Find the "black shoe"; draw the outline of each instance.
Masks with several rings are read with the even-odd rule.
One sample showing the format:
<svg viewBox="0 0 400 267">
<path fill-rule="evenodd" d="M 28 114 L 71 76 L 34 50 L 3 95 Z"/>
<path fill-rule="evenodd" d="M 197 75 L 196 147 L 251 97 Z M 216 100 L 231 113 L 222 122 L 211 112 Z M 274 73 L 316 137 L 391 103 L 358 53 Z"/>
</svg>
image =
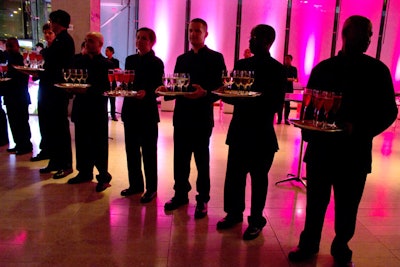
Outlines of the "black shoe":
<svg viewBox="0 0 400 267">
<path fill-rule="evenodd" d="M 10 153 L 16 153 L 17 152 L 17 148 L 15 147 L 13 148 L 8 148 L 6 151 Z"/>
<path fill-rule="evenodd" d="M 17 155 L 22 155 L 27 154 L 32 152 L 32 148 L 28 149 L 30 148 L 26 149 L 16 149 L 18 150 L 14 153 Z"/>
<path fill-rule="evenodd" d="M 140 199 L 140 202 L 143 203 L 148 203 L 150 202 L 156 197 L 157 193 L 158 192 L 146 191 L 142 196 Z"/>
<path fill-rule="evenodd" d="M 102 174 L 96 175 L 96 179 L 98 180 L 98 184 L 96 186 L 96 192 L 101 192 L 105 190 L 109 187 L 111 186 L 110 183 L 112 176 L 108 173 L 104 174 Z"/>
<path fill-rule="evenodd" d="M 247 229 L 245 231 L 243 235 L 243 240 L 252 240 L 258 237 L 261 232 L 263 228 L 266 224 L 266 219 L 262 217 L 262 218 L 255 220 L 250 217 L 248 218 L 249 224 L 249 225 Z"/>
<path fill-rule="evenodd" d="M 290 121 L 289 120 L 285 120 L 285 124 L 288 125 L 290 125 Z"/>
<path fill-rule="evenodd" d="M 228 215 L 217 222 L 217 230 L 221 230 L 228 229 L 233 227 L 237 224 L 241 223 L 243 221 L 243 217 L 239 216 L 232 216 L 228 214 Z"/>
<path fill-rule="evenodd" d="M 111 187 L 111 184 L 107 182 L 98 182 L 98 184 L 97 184 L 95 189 L 97 193 L 98 192 L 101 192 L 105 190 L 109 187 Z"/>
<path fill-rule="evenodd" d="M 136 190 L 134 189 L 128 188 L 123 190 L 122 190 L 120 194 L 122 195 L 120 196 L 126 196 L 124 197 L 130 196 L 136 194 L 143 193 L 143 190 Z"/>
<path fill-rule="evenodd" d="M 59 168 L 50 167 L 52 166 L 48 166 L 44 168 L 42 168 L 38 171 L 42 174 L 50 173 L 54 171 L 57 171 L 58 169 Z"/>
<path fill-rule="evenodd" d="M 187 197 L 185 198 L 181 198 L 173 197 L 172 199 L 165 203 L 164 208 L 165 210 L 170 211 L 174 210 L 180 207 L 181 206 L 185 205 L 189 203 L 189 201 Z"/>
<path fill-rule="evenodd" d="M 69 169 L 61 169 L 56 172 L 53 176 L 54 179 L 59 179 L 63 178 L 67 176 L 73 172 L 73 169 L 71 168 L 67 168 Z"/>
<path fill-rule="evenodd" d="M 207 203 L 200 201 L 198 201 L 195 209 L 195 213 L 194 215 L 195 219 L 199 219 L 204 218 L 207 214 L 208 210 L 208 206 Z"/>
<path fill-rule="evenodd" d="M 297 247 L 298 248 L 296 248 L 289 252 L 288 257 L 289 260 L 293 262 L 299 262 L 308 260 L 314 257 L 315 255 L 318 251 L 313 251 L 302 249 L 301 249 Z"/>
<path fill-rule="evenodd" d="M 73 178 L 69 179 L 67 183 L 70 184 L 78 184 L 92 181 L 93 180 L 93 176 L 92 174 L 88 175 L 81 174 L 77 173 L 79 174 Z"/>
<path fill-rule="evenodd" d="M 117 117 L 116 116 L 112 116 L 112 120 L 114 121 L 118 121 Z"/>
<path fill-rule="evenodd" d="M 35 157 L 31 157 L 30 161 L 33 162 L 35 162 L 43 160 L 49 159 L 49 156 L 46 154 L 42 152 L 38 154 Z"/>
<path fill-rule="evenodd" d="M 334 266 L 335 267 L 355 267 L 355 264 L 351 261 L 344 262 L 336 261 L 335 259 Z"/>
</svg>

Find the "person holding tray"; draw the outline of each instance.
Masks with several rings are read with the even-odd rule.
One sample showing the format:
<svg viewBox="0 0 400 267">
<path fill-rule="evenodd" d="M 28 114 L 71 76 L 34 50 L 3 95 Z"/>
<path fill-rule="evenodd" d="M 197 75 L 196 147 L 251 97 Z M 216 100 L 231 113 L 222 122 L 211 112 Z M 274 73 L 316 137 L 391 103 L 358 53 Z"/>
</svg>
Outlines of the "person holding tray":
<svg viewBox="0 0 400 267">
<path fill-rule="evenodd" d="M 133 90 L 137 91 L 136 97 L 125 97 L 123 102 L 121 118 L 124 123 L 125 145 L 128 169 L 129 187 L 121 192 L 121 196 L 127 196 L 144 192 L 144 179 L 142 169 L 142 160 L 144 170 L 146 189 L 140 200 L 143 203 L 147 203 L 156 197 L 158 180 L 157 152 L 158 130 L 158 124 L 160 120 L 155 89 L 162 84 L 162 78 L 164 71 L 164 63 L 156 56 L 152 48 L 156 42 L 156 34 L 151 28 L 139 28 L 136 34 L 136 45 L 138 52 L 137 54 L 128 56 L 125 61 L 125 69 L 135 71 L 135 77 L 133 83 Z"/>
<path fill-rule="evenodd" d="M 347 244 L 354 235 L 358 208 L 363 192 L 367 176 L 371 171 L 371 153 L 374 137 L 381 133 L 393 123 L 397 116 L 397 111 L 392 80 L 389 69 L 380 61 L 365 54 L 370 42 L 372 34 L 372 25 L 369 19 L 362 16 L 354 15 L 345 20 L 342 31 L 342 48 L 337 55 L 321 62 L 313 68 L 306 88 L 336 92 L 342 93 L 341 107 L 336 114 L 336 125 L 344 131 L 334 132 L 315 131 L 303 129 L 302 134 L 304 141 L 308 143 L 304 158 L 306 164 L 307 180 L 307 202 L 304 228 L 300 236 L 300 240 L 297 247 L 288 254 L 289 260 L 295 262 L 311 259 L 319 252 L 321 235 L 325 215 L 331 196 L 332 188 L 334 193 L 335 211 L 335 236 L 331 244 L 330 252 L 334 259 L 336 266 L 352 266 L 352 251 Z M 306 119 L 312 118 L 311 110 L 306 115 Z"/>
<path fill-rule="evenodd" d="M 62 89 L 56 87 L 54 85 L 63 81 L 62 68 L 69 68 L 72 66 L 75 49 L 74 40 L 67 31 L 70 21 L 70 16 L 65 10 L 54 10 L 49 15 L 51 29 L 57 36 L 44 54 L 44 71 L 39 74 L 41 84 L 43 107 L 42 114 L 46 113 L 48 121 L 46 123 L 52 127 L 48 127 L 48 151 L 49 161 L 47 167 L 40 169 L 40 173 L 49 173 L 56 171 L 52 178 L 57 179 L 65 177 L 73 172 L 72 165 L 72 155 L 71 138 L 68 111 L 69 100 L 71 95 L 66 92 Z"/>
<path fill-rule="evenodd" d="M 98 32 L 88 32 L 85 39 L 86 53 L 74 63 L 74 68 L 88 70 L 88 76 L 87 81 L 91 86 L 87 88 L 86 93 L 76 94 L 73 103 L 71 118 L 75 125 L 76 168 L 79 172 L 77 176 L 68 180 L 68 184 L 77 184 L 93 180 L 93 170 L 95 166 L 99 173 L 96 177 L 98 181 L 96 188 L 96 192 L 101 192 L 108 188 L 112 177 L 108 171 L 108 118 L 107 103 L 108 99 L 102 94 L 109 89 L 108 74 L 108 69 L 113 68 L 113 63 L 101 54 L 101 49 L 104 43 L 104 39 L 102 34 Z"/>
<path fill-rule="evenodd" d="M 242 59 L 236 62 L 234 68 L 236 70 L 247 70 L 254 71 L 254 82 L 251 88 L 252 91 L 261 92 L 260 96 L 249 98 L 237 98 L 221 97 L 224 102 L 234 105 L 233 115 L 227 134 L 226 143 L 229 147 L 227 166 L 224 189 L 224 211 L 228 214 L 217 223 L 217 230 L 228 229 L 243 221 L 243 213 L 245 209 L 245 199 L 246 177 L 250 172 L 251 180 L 251 210 L 248 219 L 248 226 L 243 235 L 243 240 L 250 240 L 258 237 L 262 229 L 266 224 L 266 220 L 263 215 L 263 211 L 266 200 L 268 185 L 268 174 L 275 154 L 278 150 L 278 143 L 273 123 L 275 114 L 283 103 L 283 98 L 286 81 L 286 75 L 283 65 L 271 56 L 269 50 L 275 39 L 275 31 L 270 25 L 260 24 L 251 30 L 250 48 L 254 56 L 246 59 Z"/>
<path fill-rule="evenodd" d="M 222 54 L 208 48 L 205 44 L 205 39 L 208 35 L 207 28 L 207 24 L 202 18 L 194 18 L 189 24 L 189 39 L 192 49 L 178 57 L 175 64 L 174 73 L 189 73 L 191 85 L 188 90 L 192 92 L 183 96 L 177 96 L 176 99 L 173 118 L 174 134 L 174 186 L 175 194 L 164 206 L 165 210 L 169 211 L 174 210 L 189 203 L 188 192 L 192 189 L 189 181 L 191 157 L 193 153 L 198 173 L 196 184 L 196 189 L 198 193 L 196 197 L 197 203 L 194 216 L 197 219 L 204 218 L 207 214 L 207 204 L 210 198 L 210 165 L 209 144 L 214 124 L 213 115 L 213 103 L 219 99 L 217 95 L 212 94 L 211 92 L 222 86 L 221 74 L 226 68 L 224 58 Z M 159 90 L 167 90 L 163 85 Z"/>
</svg>

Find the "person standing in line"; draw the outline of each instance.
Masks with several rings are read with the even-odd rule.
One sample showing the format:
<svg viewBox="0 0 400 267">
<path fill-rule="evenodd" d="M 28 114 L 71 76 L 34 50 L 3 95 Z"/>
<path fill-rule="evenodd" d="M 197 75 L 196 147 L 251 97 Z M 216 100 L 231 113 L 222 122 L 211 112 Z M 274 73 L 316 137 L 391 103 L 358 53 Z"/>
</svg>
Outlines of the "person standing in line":
<svg viewBox="0 0 400 267">
<path fill-rule="evenodd" d="M 297 68 L 293 66 L 292 65 L 293 56 L 289 54 L 284 56 L 284 65 L 286 72 L 287 81 L 286 85 L 286 89 L 285 93 L 293 93 L 293 82 L 298 82 L 298 75 Z M 290 125 L 289 119 L 290 109 L 290 101 L 284 101 L 284 104 L 277 113 L 278 114 L 277 123 L 277 124 L 281 124 L 282 118 L 283 110 L 284 108 L 284 115 L 285 123 L 286 125 Z"/>
<path fill-rule="evenodd" d="M 7 152 L 19 155 L 27 154 L 32 152 L 31 133 L 29 122 L 29 112 L 28 108 L 31 103 L 28 86 L 29 75 L 21 73 L 12 66 L 23 66 L 23 58 L 20 52 L 20 47 L 17 39 L 13 37 L 7 39 L 6 46 L 6 56 L 8 63 L 8 68 L 7 77 L 11 78 L 6 85 L 6 91 L 4 95 L 4 103 L 7 109 L 7 114 L 8 120 L 15 144 L 15 147 L 7 149 Z"/>
<path fill-rule="evenodd" d="M 98 32 L 90 32 L 86 34 L 85 42 L 86 52 L 74 65 L 75 69 L 87 69 L 88 73 L 87 83 L 91 85 L 85 93 L 77 93 L 74 98 L 72 110 L 71 118 L 75 125 L 76 168 L 79 172 L 77 176 L 68 180 L 68 184 L 76 184 L 93 181 L 93 170 L 95 166 L 100 173 L 96 176 L 98 183 L 96 186 L 96 192 L 101 192 L 107 189 L 110 185 L 112 177 L 108 171 L 108 127 L 107 98 L 103 95 L 105 91 L 109 90 L 108 73 L 108 69 L 112 68 L 112 63 L 101 54 L 101 49 L 104 43 L 104 38 L 102 34 Z"/>
<path fill-rule="evenodd" d="M 50 127 L 52 127 L 50 117 L 51 119 L 50 112 L 48 109 L 49 104 L 47 100 L 49 100 L 46 94 L 48 94 L 48 90 L 52 90 L 48 87 L 46 87 L 46 83 L 41 81 L 40 76 L 33 76 L 33 79 L 39 79 L 38 96 L 38 118 L 39 128 L 41 136 L 41 141 L 39 147 L 41 151 L 35 156 L 31 157 L 30 161 L 34 162 L 49 159 L 49 139 L 52 137 L 49 137 Z M 44 60 L 46 60 L 48 47 L 50 47 L 55 38 L 55 33 L 51 29 L 50 23 L 45 23 L 42 28 L 45 40 L 47 45 L 40 52 L 42 55 Z"/>
<path fill-rule="evenodd" d="M 8 126 L 7 117 L 5 112 L 2 106 L 2 98 L 5 88 L 5 84 L 0 84 L 0 146 L 3 146 L 9 144 L 8 130 Z M 0 39 L 0 64 L 6 64 L 7 60 L 5 54 L 5 48 L 6 40 L 2 39 Z"/>
<path fill-rule="evenodd" d="M 70 23 L 70 15 L 64 10 L 51 11 L 49 15 L 51 29 L 56 35 L 56 37 L 45 53 L 44 72 L 40 74 L 41 83 L 47 92 L 43 94 L 43 100 L 46 104 L 47 110 L 45 111 L 49 116 L 49 130 L 48 134 L 49 150 L 49 161 L 47 167 L 40 169 L 40 173 L 49 173 L 56 171 L 52 178 L 59 179 L 65 177 L 73 172 L 72 165 L 72 153 L 70 127 L 68 116 L 68 107 L 70 98 L 70 94 L 63 89 L 57 88 L 54 84 L 65 82 L 63 76 L 62 69 L 66 69 L 71 68 L 74 59 L 75 49 L 74 41 L 67 31 Z"/>
<path fill-rule="evenodd" d="M 146 28 L 140 28 L 136 34 L 136 45 L 138 54 L 127 56 L 125 63 L 126 70 L 135 70 L 135 78 L 133 84 L 133 90 L 138 92 L 134 98 L 124 98 L 121 117 L 124 124 L 126 153 L 127 157 L 129 183 L 129 187 L 121 192 L 121 196 L 127 196 L 144 191 L 144 181 L 141 165 L 142 159 L 144 169 L 146 185 L 146 191 L 139 200 L 143 203 L 147 203 L 156 197 L 158 180 L 157 151 L 158 129 L 158 124 L 160 120 L 155 90 L 158 86 L 162 85 L 162 76 L 164 72 L 164 63 L 156 56 L 152 48 L 156 42 L 156 34 L 152 29 Z"/>
<path fill-rule="evenodd" d="M 207 204 L 210 198 L 210 168 L 209 164 L 210 158 L 209 144 L 214 124 L 213 115 L 213 103 L 218 100 L 217 96 L 210 92 L 222 86 L 221 76 L 226 67 L 223 55 L 208 48 L 205 44 L 205 40 L 208 35 L 207 24 L 204 20 L 200 18 L 192 19 L 189 25 L 189 40 L 192 46 L 191 50 L 179 56 L 176 62 L 174 73 L 189 73 L 191 86 L 195 90 L 190 94 L 176 97 L 173 119 L 174 133 L 174 186 L 175 194 L 173 198 L 166 202 L 164 208 L 168 211 L 174 210 L 189 203 L 188 192 L 192 189 L 189 182 L 190 164 L 193 153 L 198 173 L 196 184 L 197 194 L 196 199 L 197 203 L 194 216 L 197 220 L 207 215 Z M 166 90 L 164 85 L 156 90 Z"/>
<path fill-rule="evenodd" d="M 246 177 L 249 172 L 251 179 L 251 203 L 250 216 L 248 216 L 248 226 L 243 235 L 243 240 L 251 240 L 257 238 L 266 224 L 266 220 L 263 215 L 268 189 L 268 174 L 273 162 L 275 154 L 279 148 L 275 131 L 273 125 L 274 115 L 283 103 L 283 97 L 286 80 L 285 71 L 282 64 L 272 58 L 269 51 L 275 39 L 275 31 L 270 25 L 260 24 L 251 29 L 250 49 L 254 56 L 249 58 L 240 60 L 235 63 L 234 70 L 254 71 L 254 82 L 250 90 L 260 92 L 260 96 L 249 99 L 237 99 L 221 98 L 228 103 L 234 105 L 234 109 L 225 144 L 229 145 L 227 166 L 224 189 L 224 211 L 228 214 L 217 223 L 217 229 L 222 230 L 231 228 L 243 221 L 243 213 L 245 209 L 245 199 Z"/>
<path fill-rule="evenodd" d="M 113 63 L 113 69 L 119 69 L 119 60 L 113 57 L 113 56 L 115 52 L 114 48 L 112 46 L 108 46 L 107 48 L 106 46 L 105 53 L 106 57 Z M 118 121 L 117 117 L 116 116 L 116 98 L 114 97 L 109 97 L 110 109 L 110 111 L 111 117 L 113 121 Z M 117 87 L 115 80 L 112 85 L 113 90 Z"/>
<path fill-rule="evenodd" d="M 303 141 L 308 142 L 304 158 L 306 164 L 307 180 L 307 199 L 305 224 L 297 247 L 288 254 L 289 261 L 299 262 L 313 258 L 319 252 L 321 235 L 325 215 L 331 196 L 332 188 L 334 193 L 335 211 L 335 236 L 331 244 L 330 252 L 335 261 L 335 266 L 353 266 L 352 259 L 352 250 L 347 246 L 355 231 L 358 207 L 362 197 L 367 176 L 371 171 L 373 138 L 381 133 L 395 121 L 398 113 L 395 101 L 393 82 L 388 67 L 380 61 L 365 54 L 369 46 L 372 33 L 372 25 L 370 20 L 364 16 L 354 15 L 345 20 L 342 31 L 342 48 L 337 55 L 321 62 L 313 68 L 307 85 L 310 89 L 329 91 L 342 94 L 341 106 L 336 115 L 336 125 L 344 131 L 333 133 L 328 133 L 306 130 L 302 130 Z M 312 117 L 311 113 L 306 112 L 306 119 Z"/>
<path fill-rule="evenodd" d="M 81 48 L 80 52 L 74 55 L 74 62 L 75 62 L 80 59 L 81 59 L 81 58 L 85 53 L 86 55 L 86 45 L 84 40 L 81 44 L 81 45 L 80 49 Z"/>
</svg>

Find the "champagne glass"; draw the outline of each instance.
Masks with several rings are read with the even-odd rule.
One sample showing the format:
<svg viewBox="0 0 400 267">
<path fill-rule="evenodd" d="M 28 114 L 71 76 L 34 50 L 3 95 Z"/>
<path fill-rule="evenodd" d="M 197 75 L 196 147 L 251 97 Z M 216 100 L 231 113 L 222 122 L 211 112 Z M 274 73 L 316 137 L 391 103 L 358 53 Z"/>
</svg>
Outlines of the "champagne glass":
<svg viewBox="0 0 400 267">
<path fill-rule="evenodd" d="M 76 69 L 76 79 L 78 82 L 78 84 L 80 84 L 82 79 L 83 74 L 82 73 L 82 69 Z"/>
<path fill-rule="evenodd" d="M 241 89 L 242 81 L 242 71 L 236 70 L 234 70 L 233 73 L 233 79 L 234 83 L 236 86 L 238 91 L 242 90 Z"/>
<path fill-rule="evenodd" d="M 188 79 L 186 73 L 176 73 L 175 72 L 174 77 L 176 77 L 176 81 L 179 93 L 180 92 L 182 92 L 183 88 L 183 87 L 186 83 Z"/>
<path fill-rule="evenodd" d="M 229 90 L 230 90 L 233 83 L 233 78 L 228 71 L 224 70 L 222 72 L 222 82 L 225 88 Z"/>
<path fill-rule="evenodd" d="M 4 78 L 6 78 L 8 70 L 8 65 L 6 62 L 5 64 L 3 63 L 1 64 L 0 65 L 1 77 Z"/>
<path fill-rule="evenodd" d="M 77 77 L 76 73 L 76 69 L 70 69 L 70 78 L 73 84 L 74 82 L 75 84 L 75 81 Z"/>
<path fill-rule="evenodd" d="M 88 70 L 86 69 L 82 69 L 82 78 L 83 84 L 86 84 L 86 81 L 88 77 Z"/>
<path fill-rule="evenodd" d="M 29 53 L 29 60 L 31 64 L 30 67 L 35 68 L 37 67 L 37 59 L 36 54 L 37 56 L 36 52 L 31 51 L 33 52 Z"/>
<path fill-rule="evenodd" d="M 306 114 L 307 108 L 311 102 L 311 101 L 313 94 L 313 90 L 311 89 L 305 88 L 303 92 L 303 98 L 302 103 L 303 109 L 302 120 L 303 124 L 305 120 L 305 116 Z"/>
<path fill-rule="evenodd" d="M 314 111 L 314 123 L 316 127 L 319 127 L 319 119 L 320 109 L 322 108 L 324 100 L 323 97 L 322 91 L 320 90 L 316 90 L 312 93 L 314 94 L 314 99 L 313 97 L 314 102 L 314 104 L 313 102 L 315 108 Z"/>
<path fill-rule="evenodd" d="M 135 71 L 133 70 L 129 70 L 129 84 L 132 84 L 132 91 L 133 89 L 133 84 L 135 76 Z M 129 85 L 128 86 L 129 88 Z"/>
<path fill-rule="evenodd" d="M 162 79 L 163 85 L 166 87 L 167 91 L 170 91 L 169 76 L 169 74 L 163 74 Z"/>
<path fill-rule="evenodd" d="M 113 89 L 113 83 L 115 80 L 114 69 L 108 69 L 108 78 L 110 85 L 110 90 L 112 93 Z"/>
<path fill-rule="evenodd" d="M 44 62 L 42 54 L 38 53 L 36 54 L 37 66 L 38 68 L 42 68 L 44 64 Z"/>
<path fill-rule="evenodd" d="M 184 74 L 186 75 L 185 84 L 184 82 L 185 91 L 188 92 L 189 88 L 188 90 L 190 83 L 190 74 L 188 73 Z"/>
<path fill-rule="evenodd" d="M 321 128 L 327 128 L 328 122 L 328 117 L 329 113 L 332 108 L 333 104 L 333 99 L 332 92 L 324 91 L 323 94 L 323 104 L 325 119 L 323 123 L 323 127 Z"/>
<path fill-rule="evenodd" d="M 333 117 L 333 121 L 332 125 L 329 126 L 333 128 L 333 129 L 337 128 L 335 120 L 336 120 L 335 116 L 340 108 L 342 100 L 342 93 L 338 92 L 332 92 L 333 102 L 332 108 L 331 109 L 331 113 Z"/>
<path fill-rule="evenodd" d="M 171 88 L 172 93 L 174 90 L 175 92 L 175 86 L 176 88 L 177 82 L 176 77 L 173 75 L 169 75 L 168 82 Z"/>
<path fill-rule="evenodd" d="M 29 66 L 29 53 L 28 51 L 24 51 L 23 54 L 23 58 L 24 66 L 27 67 Z"/>
<path fill-rule="evenodd" d="M 72 70 L 68 69 L 62 69 L 63 75 L 63 77 L 65 81 L 65 83 L 68 83 L 68 81 L 70 78 L 71 73 L 70 71 Z"/>
<path fill-rule="evenodd" d="M 122 86 L 124 90 L 127 90 L 128 88 L 128 86 L 130 78 L 130 70 L 127 70 L 123 71 L 123 81 Z"/>
</svg>

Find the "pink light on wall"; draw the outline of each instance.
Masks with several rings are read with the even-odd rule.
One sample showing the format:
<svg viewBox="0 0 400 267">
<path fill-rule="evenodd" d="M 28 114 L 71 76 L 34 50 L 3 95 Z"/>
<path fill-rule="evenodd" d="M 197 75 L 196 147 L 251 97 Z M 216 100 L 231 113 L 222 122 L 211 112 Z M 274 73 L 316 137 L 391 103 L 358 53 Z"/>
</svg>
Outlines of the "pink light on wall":
<svg viewBox="0 0 400 267">
<path fill-rule="evenodd" d="M 304 72 L 306 75 L 310 75 L 311 72 L 314 65 L 315 59 L 315 36 L 313 35 L 311 35 L 308 40 L 307 43 L 305 52 L 304 65 Z"/>
</svg>

